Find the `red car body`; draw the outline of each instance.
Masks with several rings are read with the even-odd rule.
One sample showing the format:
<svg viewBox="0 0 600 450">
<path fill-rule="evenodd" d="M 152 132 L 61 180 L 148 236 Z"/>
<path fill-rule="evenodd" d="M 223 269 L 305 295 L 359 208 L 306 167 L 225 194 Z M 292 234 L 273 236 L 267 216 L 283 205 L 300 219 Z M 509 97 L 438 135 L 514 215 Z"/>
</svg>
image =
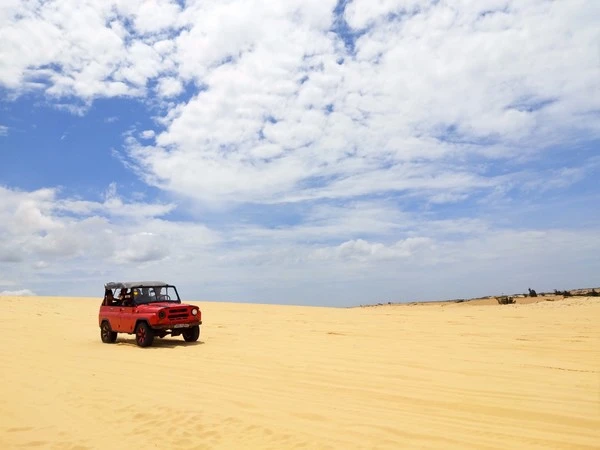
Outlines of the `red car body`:
<svg viewBox="0 0 600 450">
<path fill-rule="evenodd" d="M 196 306 L 182 303 L 175 286 L 162 282 L 150 281 L 152 282 L 114 282 L 105 284 L 105 295 L 99 311 L 98 320 L 101 331 L 101 340 L 106 343 L 111 343 L 116 341 L 118 333 L 135 334 L 137 344 L 142 347 L 151 346 L 155 336 L 162 337 L 183 335 L 185 341 L 192 342 L 198 339 L 202 322 L 201 310 Z M 119 290 L 127 293 L 118 297 L 114 294 Z M 154 295 L 149 294 L 154 291 Z"/>
</svg>

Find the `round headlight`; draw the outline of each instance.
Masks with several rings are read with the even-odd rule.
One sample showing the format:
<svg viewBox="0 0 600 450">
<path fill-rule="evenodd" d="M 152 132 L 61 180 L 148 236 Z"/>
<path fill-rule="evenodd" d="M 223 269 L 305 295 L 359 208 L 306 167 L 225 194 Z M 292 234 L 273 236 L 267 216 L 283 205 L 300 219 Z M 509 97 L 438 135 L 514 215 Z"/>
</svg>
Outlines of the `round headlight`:
<svg viewBox="0 0 600 450">
<path fill-rule="evenodd" d="M 159 319 L 164 319 L 166 316 L 166 314 L 164 310 L 162 310 L 158 312 L 158 315 Z"/>
<path fill-rule="evenodd" d="M 192 316 L 193 314 L 194 316 L 198 314 L 198 310 L 196 309 L 194 309 L 190 312 L 192 312 Z"/>
</svg>

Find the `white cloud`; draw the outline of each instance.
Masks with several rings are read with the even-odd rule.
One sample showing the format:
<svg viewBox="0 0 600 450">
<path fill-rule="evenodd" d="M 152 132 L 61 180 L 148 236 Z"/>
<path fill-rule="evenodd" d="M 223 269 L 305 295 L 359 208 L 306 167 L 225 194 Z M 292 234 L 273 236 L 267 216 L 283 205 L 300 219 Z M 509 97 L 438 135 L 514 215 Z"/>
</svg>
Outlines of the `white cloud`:
<svg viewBox="0 0 600 450">
<path fill-rule="evenodd" d="M 155 132 L 152 130 L 145 130 L 140 133 L 140 137 L 143 139 L 151 139 L 155 137 Z"/>
<path fill-rule="evenodd" d="M 173 77 L 163 78 L 159 81 L 157 88 L 157 92 L 160 97 L 173 97 L 179 95 L 183 90 L 183 86 L 182 81 L 178 79 Z"/>
<path fill-rule="evenodd" d="M 597 97 L 586 94 L 597 89 L 598 69 L 593 57 L 596 48 L 598 7 L 593 1 L 578 1 L 577 6 L 541 1 L 444 4 L 413 0 L 355 1 L 348 3 L 341 17 L 334 17 L 335 1 L 287 2 L 266 5 L 259 2 L 192 2 L 183 7 L 175 1 L 104 2 L 89 0 L 74 8 L 68 2 L 8 3 L 2 10 L 2 61 L 11 61 L 11 65 L 0 65 L 0 84 L 17 91 L 37 87 L 58 98 L 75 94 L 84 103 L 59 105 L 82 115 L 96 96 L 148 96 L 147 84 L 154 80 L 156 94 L 167 99 L 181 94 L 185 80 L 204 90 L 181 105 L 165 105 L 167 130 L 157 136 L 157 146 L 131 145 L 132 160 L 149 172 L 146 180 L 164 189 L 205 201 L 294 201 L 324 197 L 335 198 L 382 192 L 425 189 L 432 202 L 457 201 L 481 189 L 495 189 L 498 179 L 482 180 L 467 166 L 463 177 L 456 174 L 470 156 L 510 158 L 564 142 L 575 132 L 597 137 L 600 132 L 594 112 L 599 106 Z M 345 19 L 355 42 L 356 55 L 349 54 L 342 41 L 352 37 L 333 34 L 330 28 Z"/>
<path fill-rule="evenodd" d="M 0 125 L 0 136 L 6 136 L 8 133 L 9 128 L 6 126 Z"/>
<path fill-rule="evenodd" d="M 122 248 L 117 249 L 115 253 L 115 260 L 127 263 L 137 263 L 149 261 L 155 261 L 164 259 L 168 255 L 169 249 L 169 244 L 166 240 L 158 239 L 155 234 L 146 232 L 140 232 L 129 236 L 126 241 L 122 243 Z"/>
<path fill-rule="evenodd" d="M 38 270 L 42 270 L 48 268 L 50 264 L 45 261 L 40 261 L 42 260 L 34 262 L 33 267 Z"/>
<path fill-rule="evenodd" d="M 83 201 L 60 197 L 56 189 L 43 189 L 31 192 L 24 192 L 1 188 L 0 213 L 0 261 L 12 263 L 31 262 L 37 268 L 47 268 L 49 261 L 82 258 L 88 262 L 122 264 L 133 261 L 160 260 L 173 251 L 170 242 L 189 243 L 186 250 L 180 249 L 184 254 L 218 241 L 218 234 L 201 225 L 172 222 L 157 218 L 169 213 L 174 206 L 123 201 L 116 193 L 116 187 L 112 184 L 106 193 L 104 202 Z M 38 261 L 44 261 L 43 267 L 36 265 Z"/>
<path fill-rule="evenodd" d="M 600 129 L 593 113 L 600 107 L 599 98 L 585 94 L 599 85 L 594 55 L 598 30 L 589 18 L 599 8 L 582 0 L 579 8 L 535 0 L 526 4 L 498 2 L 484 6 L 467 2 L 452 6 L 413 1 L 349 2 L 344 16 L 351 27 L 365 31 L 355 42 L 356 57 L 349 55 L 329 28 L 334 21 L 331 3 L 314 10 L 315 21 L 297 23 L 296 9 L 283 5 L 268 12 L 250 5 L 197 6 L 182 13 L 189 27 L 178 36 L 175 56 L 181 76 L 207 88 L 167 113 L 163 123 L 168 128 L 157 135 L 156 145 L 146 146 L 130 141 L 129 154 L 148 174 L 145 180 L 161 188 L 205 202 L 283 202 L 328 198 L 344 198 L 386 192 L 419 192 L 433 203 L 462 201 L 475 193 L 497 189 L 506 179 L 486 175 L 467 162 L 480 157 L 498 163 L 541 152 L 548 146 L 566 144 L 576 132 L 591 138 L 600 134 Z M 194 8 L 202 8 L 202 19 L 192 20 Z"/>
<path fill-rule="evenodd" d="M 122 200 L 123 207 L 141 214 L 115 215 L 109 205 L 117 196 L 116 185 L 107 189 L 103 202 L 82 202 L 64 197 L 55 189 L 26 192 L 3 189 L 0 204 L 0 261 L 6 286 L 29 285 L 39 292 L 54 294 L 94 295 L 105 281 L 112 279 L 155 278 L 176 282 L 187 297 L 233 300 L 260 300 L 307 303 L 353 304 L 386 298 L 395 300 L 491 294 L 496 289 L 522 291 L 530 285 L 538 289 L 569 288 L 590 280 L 596 267 L 589 263 L 600 250 L 599 230 L 589 227 L 576 230 L 535 227 L 523 230 L 502 227 L 495 219 L 435 219 L 416 212 L 401 212 L 392 201 L 363 201 L 348 205 L 316 205 L 298 210 L 297 225 L 263 226 L 236 218 L 219 221 L 210 227 L 199 222 L 177 221 L 146 214 L 154 207 Z M 20 209 L 28 219 L 13 227 L 9 218 L 16 216 L 15 209 Z"/>
<path fill-rule="evenodd" d="M 17 290 L 11 291 L 7 290 L 3 291 L 0 291 L 0 296 L 33 296 L 37 295 L 36 293 L 28 289 L 20 289 L 22 290 Z"/>
<path fill-rule="evenodd" d="M 162 72 L 172 70 L 173 65 L 167 54 L 160 54 L 153 46 L 157 34 L 176 24 L 180 8 L 176 2 L 155 0 L 151 2 L 142 0 L 124 2 L 118 1 L 88 0 L 82 2 L 60 1 L 13 3 L 4 7 L 0 16 L 0 39 L 3 43 L 0 54 L 0 85 L 19 91 L 31 89 L 44 89 L 48 95 L 59 98 L 74 95 L 85 100 L 97 97 L 138 96 L 145 92 L 147 82 L 156 77 Z M 132 21 L 133 29 L 126 26 L 126 21 Z"/>
<path fill-rule="evenodd" d="M 362 0 L 355 0 L 348 3 L 344 15 L 345 19 L 351 27 L 358 30 L 363 29 L 377 20 L 384 20 L 388 14 L 400 14 L 411 15 L 420 12 L 421 8 L 429 9 L 428 2 L 424 2 L 419 0 L 380 0 L 376 1 Z"/>
<path fill-rule="evenodd" d="M 180 7 L 177 1 L 171 0 L 147 0 L 137 6 L 131 2 L 126 2 L 124 6 L 130 9 L 127 11 L 134 14 L 134 25 L 136 30 L 140 33 L 152 33 L 171 28 L 177 23 L 180 11 Z"/>
<path fill-rule="evenodd" d="M 338 260 L 354 260 L 364 262 L 368 262 L 409 258 L 415 255 L 415 252 L 425 251 L 431 247 L 432 243 L 431 239 L 425 238 L 409 238 L 387 246 L 382 243 L 374 243 L 359 239 L 347 241 L 335 247 L 326 247 L 317 249 L 311 256 L 316 259 L 323 260 L 337 259 Z"/>
<path fill-rule="evenodd" d="M 573 185 L 589 176 L 593 177 L 600 167 L 600 157 L 593 157 L 579 165 L 552 170 L 542 173 L 538 172 L 537 176 L 532 176 L 532 172 L 522 175 L 522 190 L 529 191 L 542 192 L 565 188 Z"/>
</svg>

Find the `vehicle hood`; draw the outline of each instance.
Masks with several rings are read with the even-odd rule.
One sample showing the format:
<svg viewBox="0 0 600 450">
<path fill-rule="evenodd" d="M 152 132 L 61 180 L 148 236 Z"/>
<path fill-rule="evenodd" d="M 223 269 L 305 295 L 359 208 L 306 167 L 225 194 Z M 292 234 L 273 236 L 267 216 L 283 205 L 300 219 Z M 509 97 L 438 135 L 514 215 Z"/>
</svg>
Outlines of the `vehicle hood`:
<svg viewBox="0 0 600 450">
<path fill-rule="evenodd" d="M 140 311 L 154 312 L 165 308 L 188 308 L 190 305 L 180 303 L 166 302 L 158 302 L 154 303 L 137 305 L 137 310 Z"/>
</svg>

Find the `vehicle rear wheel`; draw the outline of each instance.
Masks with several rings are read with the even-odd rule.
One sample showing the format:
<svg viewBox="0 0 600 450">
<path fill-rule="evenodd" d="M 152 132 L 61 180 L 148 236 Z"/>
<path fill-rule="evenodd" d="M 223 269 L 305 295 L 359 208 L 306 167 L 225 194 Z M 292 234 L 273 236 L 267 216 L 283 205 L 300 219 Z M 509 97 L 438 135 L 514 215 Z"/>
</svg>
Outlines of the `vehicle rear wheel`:
<svg viewBox="0 0 600 450">
<path fill-rule="evenodd" d="M 151 345 L 153 341 L 154 337 L 153 331 L 146 322 L 140 322 L 137 326 L 135 331 L 136 337 L 136 342 L 138 346 L 143 347 L 147 347 Z"/>
<path fill-rule="evenodd" d="M 195 326 L 193 327 L 183 331 L 183 337 L 186 342 L 194 342 L 198 340 L 200 334 L 200 330 L 199 326 Z"/>
<path fill-rule="evenodd" d="M 103 321 L 100 328 L 101 330 L 101 338 L 102 342 L 107 343 L 113 343 L 116 341 L 117 337 L 117 332 L 112 331 L 112 330 L 108 321 Z"/>
</svg>

